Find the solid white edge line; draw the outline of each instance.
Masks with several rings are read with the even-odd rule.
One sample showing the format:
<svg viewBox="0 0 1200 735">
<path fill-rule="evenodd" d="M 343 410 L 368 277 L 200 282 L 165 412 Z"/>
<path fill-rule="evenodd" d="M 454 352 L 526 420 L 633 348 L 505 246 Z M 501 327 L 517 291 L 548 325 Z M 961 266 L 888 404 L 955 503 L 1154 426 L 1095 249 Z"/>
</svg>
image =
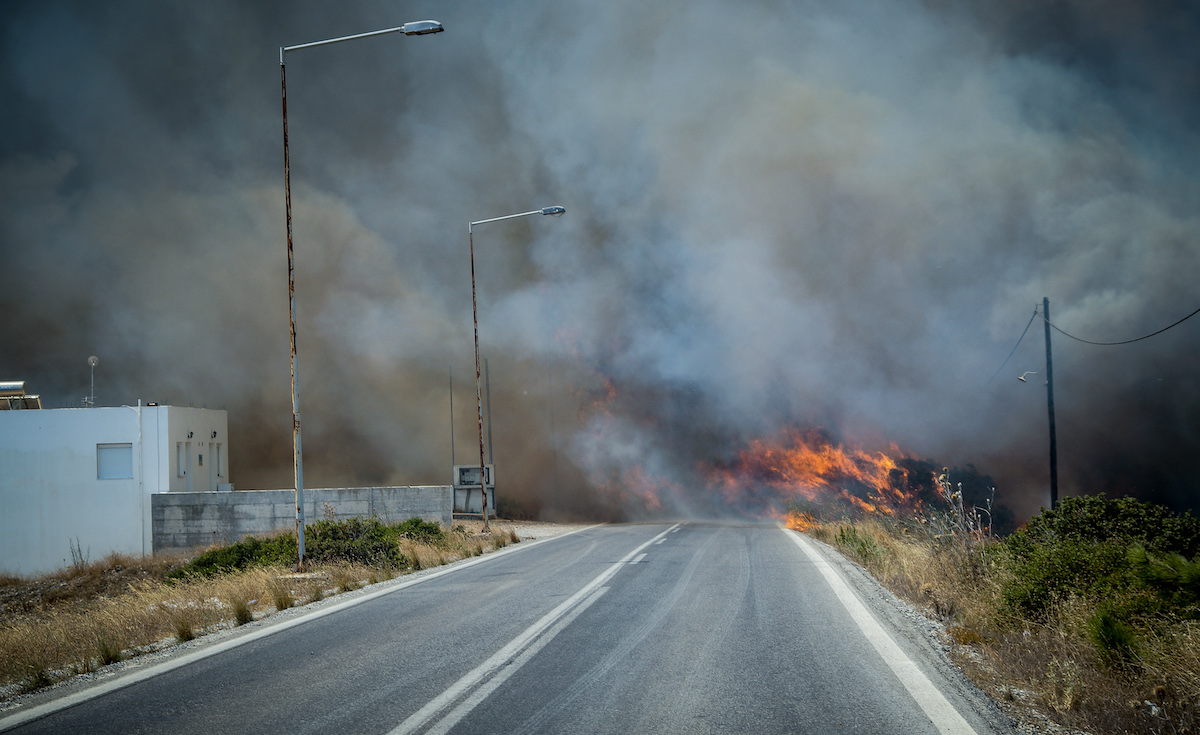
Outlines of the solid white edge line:
<svg viewBox="0 0 1200 735">
<path fill-rule="evenodd" d="M 866 637 L 941 734 L 976 734 L 971 726 L 874 618 L 850 588 L 830 565 L 807 541 L 802 535 L 781 525 L 781 527 L 813 563 Z"/>
<path fill-rule="evenodd" d="M 637 554 L 645 548 L 680 525 L 677 523 L 631 551 L 598 575 L 570 597 L 557 606 L 474 669 L 469 672 L 416 712 L 390 731 L 388 735 L 410 735 L 423 727 L 439 713 L 472 688 L 478 685 L 490 676 L 505 663 L 516 655 L 568 612 L 611 578 Z"/>
<path fill-rule="evenodd" d="M 453 563 L 432 573 L 408 580 L 317 610 L 302 614 L 290 620 L 268 625 L 261 629 L 205 648 L 119 677 L 115 679 L 25 710 L 19 710 L 0 719 L 0 732 L 13 728 L 182 667 L 240 646 L 415 585 L 557 539 L 567 537 L 605 524 L 596 524 L 554 536 L 518 543 L 473 559 Z"/>
</svg>

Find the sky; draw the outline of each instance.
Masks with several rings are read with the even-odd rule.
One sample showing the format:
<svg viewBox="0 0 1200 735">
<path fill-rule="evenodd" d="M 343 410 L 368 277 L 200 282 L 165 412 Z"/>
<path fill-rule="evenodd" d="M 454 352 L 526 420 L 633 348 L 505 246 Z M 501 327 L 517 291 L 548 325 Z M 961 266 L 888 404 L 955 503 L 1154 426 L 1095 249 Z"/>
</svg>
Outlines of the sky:
<svg viewBox="0 0 1200 735">
<path fill-rule="evenodd" d="M 403 2 L 109 2 L 0 0 L 0 380 L 21 380 L 51 408 L 77 404 L 91 389 L 88 356 L 94 355 L 97 404 L 172 403 L 228 410 L 232 480 L 241 489 L 292 486 L 280 47 L 436 18 L 446 32 L 414 38 L 396 34 L 288 53 L 286 60 L 296 274 L 298 364 L 306 487 L 447 483 L 451 464 L 479 461 L 467 222 L 561 204 L 568 212 L 475 226 L 479 330 L 499 491 L 514 512 L 547 518 L 634 518 L 648 511 L 644 493 L 659 493 L 659 511 L 682 515 L 712 507 L 703 468 L 727 461 L 753 441 L 815 426 L 845 443 L 978 470 L 994 479 L 998 497 L 1024 518 L 1048 502 L 1045 342 L 1040 318 L 1004 362 L 1044 297 L 1056 327 L 1089 341 L 1124 341 L 1155 331 L 1200 308 L 1200 8 L 1173 0 L 875 0 Z M 1097 347 L 1053 333 L 1060 494 L 1105 493 L 1200 509 L 1200 385 L 1192 362 L 1200 345 L 1200 317 L 1137 344 Z"/>
</svg>

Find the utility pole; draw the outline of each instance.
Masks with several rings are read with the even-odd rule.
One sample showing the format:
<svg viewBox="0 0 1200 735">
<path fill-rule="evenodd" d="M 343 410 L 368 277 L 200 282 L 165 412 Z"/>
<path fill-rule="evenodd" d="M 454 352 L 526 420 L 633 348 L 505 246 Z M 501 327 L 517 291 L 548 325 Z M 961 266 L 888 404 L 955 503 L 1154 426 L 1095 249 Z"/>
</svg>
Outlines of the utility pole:
<svg viewBox="0 0 1200 735">
<path fill-rule="evenodd" d="M 484 362 L 487 420 L 488 463 L 494 465 L 492 425 L 490 399 L 490 373 L 487 359 L 485 357 Z"/>
<path fill-rule="evenodd" d="M 1043 311 L 1045 334 L 1047 391 L 1049 432 L 1050 489 L 1050 507 L 1052 511 L 1057 506 L 1058 496 L 1057 457 L 1056 426 L 1054 407 L 1053 379 L 1051 341 L 1051 331 L 1048 296 L 1043 298 Z"/>
</svg>

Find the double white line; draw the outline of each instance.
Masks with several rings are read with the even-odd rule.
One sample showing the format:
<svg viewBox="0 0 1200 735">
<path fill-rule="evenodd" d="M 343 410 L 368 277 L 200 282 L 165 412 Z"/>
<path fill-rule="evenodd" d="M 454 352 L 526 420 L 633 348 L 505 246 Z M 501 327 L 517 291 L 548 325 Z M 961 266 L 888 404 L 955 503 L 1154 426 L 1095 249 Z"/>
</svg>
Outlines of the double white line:
<svg viewBox="0 0 1200 735">
<path fill-rule="evenodd" d="M 429 735 L 440 735 L 448 732 L 461 720 L 531 659 L 560 632 L 608 590 L 603 585 L 647 547 L 676 529 L 680 524 L 675 524 L 633 550 L 589 582 L 577 592 L 544 616 L 497 652 L 395 728 L 389 735 L 407 735 L 424 730 Z M 426 729 L 429 723 L 447 710 L 446 714 Z"/>
</svg>

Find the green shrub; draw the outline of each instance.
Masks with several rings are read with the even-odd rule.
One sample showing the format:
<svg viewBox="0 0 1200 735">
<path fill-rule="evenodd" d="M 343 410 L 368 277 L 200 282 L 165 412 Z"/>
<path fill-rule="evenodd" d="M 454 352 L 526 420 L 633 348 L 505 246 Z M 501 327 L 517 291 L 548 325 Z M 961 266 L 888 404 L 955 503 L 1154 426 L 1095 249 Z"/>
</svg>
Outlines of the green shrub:
<svg viewBox="0 0 1200 735">
<path fill-rule="evenodd" d="M 1018 557 L 1030 553 L 1036 546 L 1063 541 L 1098 542 L 1114 541 L 1123 546 L 1136 543 L 1156 553 L 1174 553 L 1190 559 L 1200 554 L 1200 520 L 1188 514 L 1176 515 L 1163 506 L 1141 502 L 1129 497 L 1113 500 L 1099 495 L 1062 498 L 1055 510 L 1044 510 L 1006 540 L 1006 546 Z"/>
<path fill-rule="evenodd" d="M 243 541 L 225 546 L 210 549 L 183 566 L 167 575 L 169 579 L 180 579 L 192 576 L 208 577 L 254 566 L 284 566 L 295 563 L 296 553 L 296 538 L 294 532 L 287 532 L 263 539 L 248 535 Z"/>
<path fill-rule="evenodd" d="M 389 526 L 374 518 L 367 519 L 352 518 L 339 521 L 322 520 L 306 528 L 306 557 L 314 563 L 354 563 L 376 566 L 402 566 L 406 560 L 398 547 L 399 534 L 396 526 Z"/>
<path fill-rule="evenodd" d="M 396 524 L 386 524 L 373 517 L 366 519 L 321 520 L 307 525 L 305 531 L 306 561 L 313 563 L 354 563 L 377 567 L 404 568 L 413 562 L 400 549 L 399 540 L 406 539 L 425 544 L 440 545 L 446 543 L 448 537 L 439 524 L 415 518 Z M 241 542 L 211 549 L 168 575 L 172 580 L 196 576 L 208 577 L 257 566 L 286 566 L 294 564 L 296 556 L 296 535 L 291 531 L 265 538 L 248 536 Z"/>
<path fill-rule="evenodd" d="M 430 544 L 437 544 L 446 541 L 446 533 L 438 523 L 425 521 L 419 518 L 411 518 L 395 526 L 399 535 L 421 543 Z"/>
<path fill-rule="evenodd" d="M 1107 606 L 1100 606 L 1089 620 L 1087 632 L 1090 639 L 1095 646 L 1102 660 L 1108 665 L 1127 664 L 1134 660 L 1137 649 L 1135 630 Z"/>
<path fill-rule="evenodd" d="M 1156 605 L 1155 613 L 1169 612 L 1179 617 L 1200 618 L 1200 559 L 1189 561 L 1177 553 L 1156 554 L 1148 551 L 1140 545 L 1134 544 L 1127 551 L 1127 561 L 1133 582 L 1145 595 L 1153 597 Z"/>
<path fill-rule="evenodd" d="M 1046 623 L 1064 601 L 1076 599 L 1094 608 L 1077 634 L 1090 640 L 1103 662 L 1112 667 L 1132 664 L 1138 656 L 1138 634 L 1180 618 L 1200 619 L 1200 558 L 1189 561 L 1185 554 L 1195 554 L 1200 541 L 1200 524 L 1189 515 L 1177 516 L 1164 507 L 1141 503 L 1130 498 L 1111 500 L 1101 497 L 1066 498 L 1055 511 L 1045 511 L 1003 542 L 1009 571 L 1001 591 L 1006 608 L 1018 618 Z"/>
<path fill-rule="evenodd" d="M 1189 515 L 1176 516 L 1165 507 L 1143 503 L 1131 498 L 1112 500 L 1099 496 L 1065 498 L 1055 510 L 1042 512 L 1004 542 L 1012 573 L 1003 591 L 1004 600 L 1012 611 L 1023 617 L 1043 621 L 1054 605 L 1072 596 L 1106 604 L 1107 614 L 1124 621 L 1169 613 L 1196 618 L 1200 600 L 1200 561 L 1188 561 L 1185 554 L 1195 554 L 1200 544 L 1200 521 Z"/>
<path fill-rule="evenodd" d="M 1045 620 L 1054 606 L 1071 597 L 1084 597 L 1090 599 L 1123 587 L 1121 582 L 1127 567 L 1125 546 L 1114 542 L 1100 543 L 1068 539 L 1053 543 L 1036 544 L 1019 556 L 1011 556 L 1012 572 L 1002 592 L 1005 603 L 1019 616 L 1033 620 Z"/>
</svg>

